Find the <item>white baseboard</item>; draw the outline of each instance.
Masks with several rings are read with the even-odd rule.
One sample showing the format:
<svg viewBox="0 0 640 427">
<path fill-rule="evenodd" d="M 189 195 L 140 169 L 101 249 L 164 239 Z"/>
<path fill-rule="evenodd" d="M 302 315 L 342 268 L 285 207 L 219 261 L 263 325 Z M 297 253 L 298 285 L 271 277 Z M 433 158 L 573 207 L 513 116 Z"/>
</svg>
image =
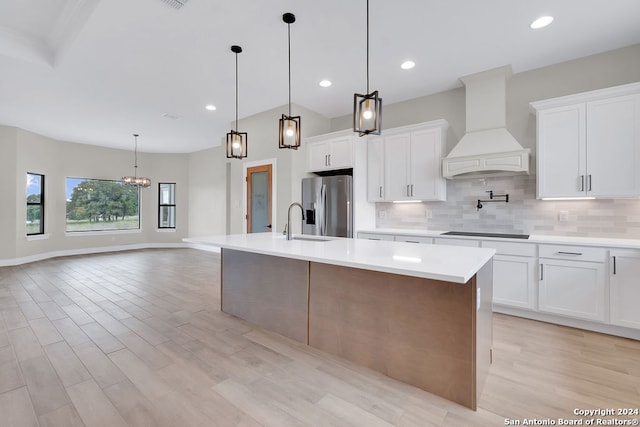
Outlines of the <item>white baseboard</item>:
<svg viewBox="0 0 640 427">
<path fill-rule="evenodd" d="M 199 244 L 193 243 L 186 243 L 187 247 L 194 249 L 210 252 L 217 253 L 221 253 L 221 248 L 208 245 Z"/>
<path fill-rule="evenodd" d="M 493 312 L 511 315 L 524 318 L 567 326 L 580 329 L 589 330 L 606 334 L 614 335 L 637 340 L 640 340 L 640 330 L 613 325 L 604 323 L 594 322 L 561 316 L 502 306 L 493 304 Z"/>
<path fill-rule="evenodd" d="M 138 243 L 140 244 L 120 245 L 64 250 L 47 252 L 13 259 L 0 259 L 0 267 L 21 265 L 28 263 L 52 258 L 68 256 L 92 254 L 132 250 L 156 248 L 187 248 L 202 249 L 193 244 L 183 243 Z"/>
</svg>

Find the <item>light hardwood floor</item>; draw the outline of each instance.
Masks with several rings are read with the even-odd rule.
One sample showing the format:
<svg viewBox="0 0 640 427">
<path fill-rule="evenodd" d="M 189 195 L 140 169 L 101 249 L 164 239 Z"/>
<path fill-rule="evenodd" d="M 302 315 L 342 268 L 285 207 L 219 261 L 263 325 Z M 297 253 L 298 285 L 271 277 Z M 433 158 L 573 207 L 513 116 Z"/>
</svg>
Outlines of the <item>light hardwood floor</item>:
<svg viewBox="0 0 640 427">
<path fill-rule="evenodd" d="M 494 315 L 494 362 L 476 412 L 261 329 L 219 311 L 219 256 L 188 249 L 125 252 L 54 259 L 20 266 L 0 268 L 0 425 L 5 426 L 278 426 L 505 426 L 505 419 L 574 419 L 573 409 L 640 408 L 640 342 L 501 315 Z"/>
</svg>

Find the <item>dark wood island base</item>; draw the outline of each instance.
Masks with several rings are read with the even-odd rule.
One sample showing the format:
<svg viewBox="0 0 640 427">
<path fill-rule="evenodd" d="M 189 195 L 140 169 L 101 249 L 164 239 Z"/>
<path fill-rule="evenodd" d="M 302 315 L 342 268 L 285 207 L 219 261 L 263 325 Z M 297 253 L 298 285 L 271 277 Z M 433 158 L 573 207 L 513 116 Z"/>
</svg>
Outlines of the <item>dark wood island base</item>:
<svg viewBox="0 0 640 427">
<path fill-rule="evenodd" d="M 475 410 L 479 394 L 490 366 L 492 333 L 492 262 L 487 263 L 465 284 L 434 280 L 416 277 L 252 253 L 222 248 L 222 310 L 263 327 L 331 354 L 341 357 Z"/>
</svg>

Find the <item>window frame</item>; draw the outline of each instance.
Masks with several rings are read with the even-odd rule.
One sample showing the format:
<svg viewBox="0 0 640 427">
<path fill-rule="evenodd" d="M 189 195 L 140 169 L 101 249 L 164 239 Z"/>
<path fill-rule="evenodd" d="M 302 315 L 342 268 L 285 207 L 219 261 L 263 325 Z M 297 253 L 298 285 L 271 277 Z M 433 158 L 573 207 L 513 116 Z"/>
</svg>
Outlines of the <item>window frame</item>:
<svg viewBox="0 0 640 427">
<path fill-rule="evenodd" d="M 68 180 L 73 179 L 71 180 L 93 181 L 118 183 L 124 187 L 132 187 L 137 189 L 137 227 L 133 228 L 106 228 L 102 229 L 96 228 L 92 228 L 84 230 L 68 230 L 69 222 L 67 208 L 68 199 L 65 198 L 65 236 L 82 235 L 100 235 L 104 233 L 111 233 L 115 234 L 126 233 L 137 233 L 142 231 L 142 217 L 141 194 L 140 187 L 137 187 L 128 185 L 121 180 L 114 179 L 94 178 L 71 176 L 67 176 L 65 179 L 65 188 L 68 184 Z"/>
<path fill-rule="evenodd" d="M 40 177 L 40 201 L 37 203 L 28 201 L 28 195 L 25 195 L 26 199 L 26 203 L 27 211 L 25 216 L 28 216 L 29 206 L 38 206 L 40 209 L 40 224 L 39 231 L 34 233 L 26 232 L 26 236 L 31 236 L 44 235 L 45 233 L 45 175 L 31 172 L 27 172 L 27 183 L 28 181 L 28 176 L 31 175 Z M 25 224 L 26 227 L 26 221 Z"/>
<path fill-rule="evenodd" d="M 177 223 L 176 216 L 177 212 L 176 203 L 176 182 L 159 182 L 158 185 L 158 229 L 163 230 L 175 230 Z M 173 208 L 174 226 L 162 226 L 161 216 L 163 207 Z M 162 189 L 161 191 L 163 185 L 172 185 L 172 193 L 173 204 L 167 203 L 162 203 Z"/>
</svg>

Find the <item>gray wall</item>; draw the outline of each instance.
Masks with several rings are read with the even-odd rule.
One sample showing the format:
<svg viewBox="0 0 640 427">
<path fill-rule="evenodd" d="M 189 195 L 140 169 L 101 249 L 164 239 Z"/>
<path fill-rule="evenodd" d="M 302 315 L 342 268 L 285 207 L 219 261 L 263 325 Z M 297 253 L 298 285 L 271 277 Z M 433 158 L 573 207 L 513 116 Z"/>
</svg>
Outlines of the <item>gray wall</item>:
<svg viewBox="0 0 640 427">
<path fill-rule="evenodd" d="M 90 248 L 105 248 L 124 245 L 153 244 L 178 244 L 188 233 L 189 190 L 188 155 L 180 154 L 154 154 L 138 153 L 138 175 L 151 177 L 152 187 L 142 190 L 141 201 L 141 231 L 137 233 L 116 234 L 106 233 L 98 235 L 86 234 L 65 235 L 66 206 L 65 181 L 66 177 L 117 179 L 133 173 L 133 152 L 59 141 L 20 129 L 0 126 L 0 142 L 2 149 L 0 160 L 1 181 L 0 196 L 8 208 L 0 213 L 0 234 L 2 241 L 0 248 L 0 261 L 18 258 L 26 258 L 45 253 L 84 250 Z M 45 174 L 45 232 L 50 238 L 39 240 L 27 240 L 25 227 L 26 213 L 26 176 L 28 172 Z M 157 232 L 158 198 L 158 182 L 176 182 L 177 224 L 175 232 Z"/>
<path fill-rule="evenodd" d="M 560 202 L 535 200 L 535 148 L 536 142 L 535 117 L 529 110 L 529 102 L 640 81 L 640 44 L 526 72 L 514 74 L 507 82 L 507 128 L 524 147 L 531 149 L 533 157 L 531 166 L 532 177 L 466 179 L 447 182 L 448 200 L 444 202 L 424 203 L 412 206 L 377 203 L 377 226 L 415 228 L 518 231 L 530 233 L 584 236 L 611 236 L 640 238 L 640 200 L 601 200 Z M 464 87 L 387 106 L 383 110 L 383 127 L 388 128 L 441 118 L 448 120 L 451 126 L 448 133 L 447 154 L 463 135 L 465 128 Z M 484 196 L 484 190 L 508 191 L 512 198 L 512 203 L 487 205 L 479 213 L 475 209 L 475 200 Z M 332 120 L 332 128 L 339 129 L 349 125 L 352 116 L 343 116 Z M 569 210 L 569 222 L 559 222 L 557 215 L 560 210 Z M 382 210 L 386 216 L 386 220 L 380 218 Z M 427 218 L 429 210 L 432 219 Z"/>
<path fill-rule="evenodd" d="M 16 168 L 17 150 L 17 129 L 9 127 L 0 126 L 0 199 L 3 207 L 0 211 L 0 260 L 15 258 L 16 248 L 15 244 L 16 234 L 15 228 L 16 224 L 17 196 L 15 191 L 17 178 Z"/>
</svg>

